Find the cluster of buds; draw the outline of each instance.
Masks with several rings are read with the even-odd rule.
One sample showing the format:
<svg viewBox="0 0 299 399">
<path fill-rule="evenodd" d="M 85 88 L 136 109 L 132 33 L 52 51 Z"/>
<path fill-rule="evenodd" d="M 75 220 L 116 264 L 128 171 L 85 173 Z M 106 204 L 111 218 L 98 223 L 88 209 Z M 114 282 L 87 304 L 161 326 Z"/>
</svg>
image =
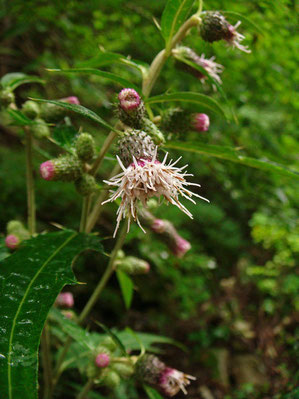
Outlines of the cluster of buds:
<svg viewBox="0 0 299 399">
<path fill-rule="evenodd" d="M 8 222 L 6 229 L 7 230 L 7 234 L 5 238 L 5 244 L 8 248 L 13 250 L 17 249 L 20 243 L 24 240 L 29 239 L 30 235 L 28 231 L 21 222 L 16 220 L 11 220 L 13 221 Z"/>
<path fill-rule="evenodd" d="M 208 130 L 210 125 L 210 119 L 208 115 L 203 113 L 191 113 L 184 110 L 180 108 L 171 108 L 162 113 L 160 123 L 163 130 L 180 135 L 184 134 L 190 130 L 193 130 L 197 132 L 203 132 Z"/>
<path fill-rule="evenodd" d="M 133 256 L 125 256 L 125 254 L 121 249 L 117 254 L 116 260 L 114 265 L 116 269 L 124 272 L 131 275 L 144 274 L 148 273 L 150 270 L 150 264 L 146 261 Z"/>
<path fill-rule="evenodd" d="M 95 153 L 95 145 L 93 137 L 87 133 L 81 133 L 77 138 L 73 149 L 73 153 L 61 156 L 55 159 L 49 160 L 40 165 L 40 174 L 43 179 L 50 181 L 74 181 L 76 189 L 81 195 L 86 196 L 96 191 L 98 187 L 94 177 L 91 175 L 85 172 L 85 163 L 93 160 Z"/>
<path fill-rule="evenodd" d="M 217 12 L 210 11 L 208 12 L 204 12 L 202 16 L 202 23 L 200 29 L 200 34 L 203 40 L 210 42 L 225 40 L 229 45 L 247 53 L 251 52 L 247 47 L 242 45 L 241 42 L 245 37 L 245 36 L 237 32 L 237 28 L 240 26 L 241 22 L 239 20 L 235 26 L 231 25 L 221 13 Z"/>
<path fill-rule="evenodd" d="M 158 235 L 161 240 L 167 245 L 169 249 L 176 257 L 181 258 L 192 248 L 190 242 L 181 237 L 175 228 L 173 224 L 169 221 L 155 218 L 153 214 L 147 210 L 143 208 L 141 211 L 141 219 L 143 223 L 151 229 L 154 233 Z"/>
<path fill-rule="evenodd" d="M 180 68 L 190 73 L 199 79 L 203 83 L 206 79 L 208 74 L 212 78 L 218 83 L 221 84 L 222 82 L 220 76 L 219 76 L 222 72 L 224 68 L 222 65 L 215 62 L 215 58 L 214 56 L 209 59 L 203 54 L 200 56 L 193 51 L 193 50 L 189 48 L 184 46 L 180 46 L 173 50 L 173 54 L 177 61 Z M 198 66 L 204 70 L 202 71 L 197 69 L 190 65 L 179 60 L 182 58 L 191 61 Z"/>
<path fill-rule="evenodd" d="M 190 380 L 195 380 L 196 378 L 190 375 L 184 373 L 168 366 L 158 358 L 155 356 L 146 354 L 137 361 L 135 368 L 135 372 L 137 377 L 141 382 L 150 384 L 160 391 L 163 394 L 169 397 L 174 397 L 181 389 L 186 396 L 187 393 L 186 386 L 190 385 Z"/>
<path fill-rule="evenodd" d="M 11 105 L 15 103 L 15 96 L 13 92 L 9 89 L 5 88 L 7 89 L 1 89 L 0 92 L 0 109 L 3 108 L 7 108 L 11 106 Z"/>
<path fill-rule="evenodd" d="M 132 376 L 134 372 L 133 362 L 128 358 L 118 357 L 114 356 L 114 352 L 116 351 L 117 347 L 114 341 L 110 337 L 106 337 L 95 350 L 90 354 L 90 361 L 87 367 L 86 372 L 88 378 L 92 378 L 94 382 L 106 386 L 111 389 L 115 389 L 120 383 L 122 379 L 126 379 Z"/>
</svg>

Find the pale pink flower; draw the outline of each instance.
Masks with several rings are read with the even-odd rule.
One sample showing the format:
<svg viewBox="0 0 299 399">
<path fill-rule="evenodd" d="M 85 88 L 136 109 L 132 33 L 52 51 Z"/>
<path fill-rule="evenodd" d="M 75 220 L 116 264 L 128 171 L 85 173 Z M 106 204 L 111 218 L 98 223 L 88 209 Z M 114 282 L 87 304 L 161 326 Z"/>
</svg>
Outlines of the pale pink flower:
<svg viewBox="0 0 299 399">
<path fill-rule="evenodd" d="M 209 128 L 210 124 L 210 120 L 208 115 L 201 113 L 197 113 L 193 115 L 192 116 L 191 125 L 195 130 L 200 132 L 207 131 Z"/>
<path fill-rule="evenodd" d="M 74 298 L 72 293 L 70 292 L 64 292 L 59 294 L 56 300 L 56 305 L 63 307 L 72 308 L 74 305 Z"/>
<path fill-rule="evenodd" d="M 236 29 L 240 26 L 241 22 L 242 21 L 238 21 L 234 26 L 229 24 L 228 29 L 228 31 L 225 38 L 224 38 L 227 42 L 228 44 L 234 48 L 237 48 L 242 51 L 247 53 L 251 53 L 251 51 L 248 47 L 241 44 L 239 43 L 244 40 L 245 36 L 237 32 Z"/>
<path fill-rule="evenodd" d="M 17 248 L 20 243 L 20 239 L 15 235 L 14 234 L 10 234 L 5 237 L 5 243 L 6 247 L 13 250 Z"/>
<path fill-rule="evenodd" d="M 166 367 L 161 373 L 158 385 L 161 391 L 166 395 L 170 397 L 175 396 L 181 389 L 186 396 L 187 394 L 186 386 L 190 385 L 190 380 L 196 380 L 196 378 L 190 375 L 188 375 L 182 372 L 172 368 Z"/>
<path fill-rule="evenodd" d="M 110 356 L 108 354 L 104 353 L 100 353 L 96 356 L 95 361 L 95 365 L 99 368 L 104 368 L 108 366 L 110 362 Z"/>
</svg>

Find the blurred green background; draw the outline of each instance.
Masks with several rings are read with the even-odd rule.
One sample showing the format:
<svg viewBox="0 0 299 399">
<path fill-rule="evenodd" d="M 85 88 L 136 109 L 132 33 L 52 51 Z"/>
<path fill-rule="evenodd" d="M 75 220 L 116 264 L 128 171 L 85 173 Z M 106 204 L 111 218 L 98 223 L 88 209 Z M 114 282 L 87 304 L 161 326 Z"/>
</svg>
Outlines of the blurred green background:
<svg viewBox="0 0 299 399">
<path fill-rule="evenodd" d="M 191 385 L 188 397 L 196 399 L 298 398 L 298 343 L 299 279 L 298 270 L 299 236 L 298 209 L 299 186 L 296 180 L 204 156 L 184 153 L 183 158 L 202 186 L 202 195 L 210 199 L 211 204 L 200 202 L 189 207 L 194 216 L 193 222 L 174 207 L 162 206 L 155 211 L 156 216 L 173 220 L 180 234 L 191 242 L 192 248 L 181 261 L 168 253 L 166 246 L 150 233 L 145 235 L 133 225 L 125 249 L 126 253 L 146 259 L 152 266 L 150 275 L 138 278 L 132 309 L 126 312 L 115 280 L 103 294 L 102 304 L 93 314 L 110 326 L 129 326 L 138 331 L 147 331 L 171 336 L 187 346 L 187 353 L 169 346 L 162 358 L 173 366 L 197 376 L 197 381 Z M 41 76 L 47 81 L 46 86 L 26 85 L 17 89 L 17 103 L 22 104 L 28 96 L 52 99 L 75 95 L 83 105 L 95 111 L 111 123 L 115 121 L 113 102 L 120 88 L 95 76 L 71 75 L 67 76 L 49 72 L 45 68 L 71 68 L 95 57 L 102 48 L 149 63 L 163 46 L 163 39 L 153 20 L 159 21 L 166 1 L 85 0 L 59 1 L 16 0 L 2 2 L 1 15 L 0 75 L 18 71 Z M 211 129 L 205 133 L 187 133 L 183 140 L 241 148 L 250 156 L 273 161 L 298 171 L 298 100 L 294 89 L 298 79 L 296 51 L 296 10 L 294 1 L 249 1 L 217 0 L 204 2 L 204 9 L 234 11 L 248 16 L 259 28 L 243 21 L 240 29 L 253 52 L 249 55 L 228 49 L 223 43 L 207 44 L 194 31 L 183 42 L 197 52 L 212 56 L 225 67 L 222 77 L 224 90 L 238 117 L 238 125 L 211 114 Z M 21 132 L 10 126 L 2 114 L 0 129 L 0 199 L 1 203 L 0 226 L 3 234 L 7 222 L 14 217 L 25 221 L 26 216 L 24 155 Z M 80 220 L 81 199 L 71 184 L 41 181 L 36 173 L 38 223 L 40 230 L 52 230 L 51 221 L 77 229 Z M 173 60 L 168 60 L 152 94 L 171 90 L 203 92 L 222 102 L 220 95 L 191 76 L 177 68 Z M 104 267 L 106 259 L 90 255 L 85 262 L 82 258 L 77 266 L 78 279 L 89 284 L 73 288 L 78 310 L 83 306 Z M 110 238 L 114 223 L 115 205 L 109 205 L 97 227 L 109 252 L 114 243 Z M 108 132 L 77 116 L 74 123 L 93 134 L 99 149 Z M 140 75 L 134 70 L 117 64 L 102 67 L 140 85 Z M 105 178 L 115 163 L 112 150 L 104 163 L 98 179 Z M 133 388 L 124 387 L 110 397 L 121 399 L 138 397 Z M 58 155 L 57 148 L 50 143 L 40 145 L 45 154 Z M 40 152 L 36 152 L 36 166 L 46 158 Z M 233 24 L 238 18 L 228 17 Z"/>
</svg>

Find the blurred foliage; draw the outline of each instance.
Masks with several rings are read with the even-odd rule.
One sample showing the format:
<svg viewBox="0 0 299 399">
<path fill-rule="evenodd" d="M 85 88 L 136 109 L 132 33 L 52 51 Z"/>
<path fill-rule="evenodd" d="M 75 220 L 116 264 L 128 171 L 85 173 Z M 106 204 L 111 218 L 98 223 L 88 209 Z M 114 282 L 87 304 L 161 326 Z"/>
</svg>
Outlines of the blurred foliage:
<svg viewBox="0 0 299 399">
<path fill-rule="evenodd" d="M 132 311 L 125 311 L 115 279 L 102 295 L 105 309 L 97 308 L 93 316 L 109 325 L 129 326 L 136 330 L 168 335 L 180 341 L 189 348 L 189 353 L 178 355 L 178 348 L 167 350 L 165 356 L 172 365 L 198 376 L 198 382 L 191 387 L 189 397 L 237 399 L 254 398 L 296 399 L 298 392 L 298 332 L 299 288 L 298 263 L 299 242 L 298 207 L 299 187 L 295 180 L 208 157 L 184 153 L 184 160 L 203 187 L 203 195 L 210 199 L 211 204 L 200 203 L 190 206 L 194 221 L 188 220 L 173 207 L 162 206 L 153 211 L 156 216 L 174 221 L 179 234 L 192 243 L 192 248 L 181 260 L 168 253 L 166 246 L 150 233 L 145 235 L 134 225 L 128 236 L 125 252 L 148 260 L 152 266 L 151 274 L 134 279 L 138 292 L 134 295 Z M 112 125 L 115 120 L 113 102 L 119 86 L 96 76 L 66 75 L 48 72 L 45 68 L 69 68 L 94 58 L 102 48 L 148 63 L 163 46 L 163 39 L 153 20 L 159 21 L 166 1 L 91 0 L 75 1 L 14 0 L 3 2 L 1 13 L 0 75 L 18 71 L 37 75 L 46 80 L 46 85 L 31 84 L 20 87 L 16 91 L 18 105 L 30 97 L 54 99 L 76 94 L 81 104 L 96 111 Z M 186 139 L 202 143 L 244 148 L 249 156 L 279 163 L 298 170 L 298 132 L 296 124 L 299 102 L 293 90 L 298 76 L 296 58 L 296 2 L 288 0 L 238 1 L 211 0 L 204 3 L 204 9 L 218 9 L 238 12 L 250 17 L 262 30 L 263 35 L 244 21 L 240 28 L 253 52 L 248 55 L 229 49 L 222 43 L 208 44 L 201 41 L 195 30 L 185 39 L 185 44 L 224 65 L 223 88 L 237 115 L 238 123 L 229 123 L 216 116 L 211 116 L 211 127 L 208 133 L 186 133 Z M 25 200 L 23 139 L 21 129 L 8 126 L 5 116 L 1 114 L 0 159 L 1 202 L 0 227 L 4 234 L 6 222 L 12 219 L 26 220 Z M 73 229 L 79 225 L 80 197 L 70 183 L 48 182 L 36 178 L 39 229 L 51 230 L 53 221 Z M 154 89 L 154 95 L 167 90 L 202 92 L 222 101 L 221 96 L 208 85 L 204 86 L 192 76 L 176 68 L 174 61 L 169 59 Z M 80 258 L 77 267 L 80 280 L 89 285 L 74 287 L 78 309 L 82 307 L 104 267 L 106 258 L 90 254 L 85 263 Z M 141 81 L 138 70 L 115 63 L 100 69 L 116 73 L 138 85 Z M 107 132 L 76 115 L 73 119 L 78 130 L 81 125 L 94 135 L 99 150 Z M 97 226 L 102 237 L 110 237 L 114 221 L 115 205 L 110 205 Z M 59 153 L 54 143 L 43 143 L 36 154 L 35 165 Z M 129 384 L 118 389 L 115 398 L 138 398 L 135 389 Z M 105 159 L 98 182 L 109 173 L 116 164 L 110 153 Z M 66 381 L 60 395 L 67 397 L 68 386 Z M 105 239 L 107 251 L 113 244 L 112 240 Z M 239 18 L 228 16 L 234 24 Z M 260 368 L 254 366 L 255 362 L 264 366 Z"/>
</svg>

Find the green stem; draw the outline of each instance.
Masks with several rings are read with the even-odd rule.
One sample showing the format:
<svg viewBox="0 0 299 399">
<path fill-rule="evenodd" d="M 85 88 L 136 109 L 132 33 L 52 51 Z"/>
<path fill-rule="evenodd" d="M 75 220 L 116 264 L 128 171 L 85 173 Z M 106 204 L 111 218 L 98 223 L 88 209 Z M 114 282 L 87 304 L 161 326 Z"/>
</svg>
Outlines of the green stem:
<svg viewBox="0 0 299 399">
<path fill-rule="evenodd" d="M 90 195 L 83 197 L 82 211 L 81 214 L 80 228 L 79 231 L 82 232 L 86 232 L 86 227 L 87 223 L 88 213 L 90 205 L 91 197 Z"/>
<path fill-rule="evenodd" d="M 90 171 L 90 174 L 95 175 L 97 172 L 103 160 L 106 153 L 110 147 L 112 143 L 117 136 L 117 135 L 118 134 L 113 131 L 111 131 L 107 137 L 100 151 L 98 156 L 95 161 Z"/>
<path fill-rule="evenodd" d="M 122 247 L 125 240 L 126 234 L 126 225 L 124 224 L 118 237 L 117 241 L 113 250 L 110 257 L 106 270 L 103 275 L 93 293 L 89 300 L 82 311 L 78 319 L 78 324 L 83 324 L 83 323 L 98 300 L 100 295 L 114 271 L 114 265 L 117 253 Z M 68 337 L 68 338 L 64 344 L 64 348 L 58 360 L 53 381 L 53 387 L 56 385 L 63 370 L 61 368 L 72 341 L 72 338 Z"/>
<path fill-rule="evenodd" d="M 42 360 L 43 366 L 44 390 L 44 394 L 43 398 L 45 399 L 49 399 L 51 397 L 52 385 L 52 364 L 51 360 L 50 343 L 50 338 L 49 331 L 47 323 L 46 323 L 44 327 L 43 332 L 41 338 Z"/>
<path fill-rule="evenodd" d="M 83 388 L 76 397 L 76 399 L 86 399 L 86 397 L 87 393 L 91 390 L 94 384 L 94 383 L 93 379 L 89 379 L 86 384 L 85 384 Z"/>
<path fill-rule="evenodd" d="M 31 236 L 35 233 L 36 227 L 36 219 L 35 198 L 34 184 L 33 173 L 33 161 L 32 163 L 33 158 L 32 154 L 33 146 L 33 141 L 31 133 L 28 127 L 24 127 L 25 137 L 25 141 L 26 163 L 26 180 L 27 194 L 28 224 L 28 228 Z"/>
</svg>

